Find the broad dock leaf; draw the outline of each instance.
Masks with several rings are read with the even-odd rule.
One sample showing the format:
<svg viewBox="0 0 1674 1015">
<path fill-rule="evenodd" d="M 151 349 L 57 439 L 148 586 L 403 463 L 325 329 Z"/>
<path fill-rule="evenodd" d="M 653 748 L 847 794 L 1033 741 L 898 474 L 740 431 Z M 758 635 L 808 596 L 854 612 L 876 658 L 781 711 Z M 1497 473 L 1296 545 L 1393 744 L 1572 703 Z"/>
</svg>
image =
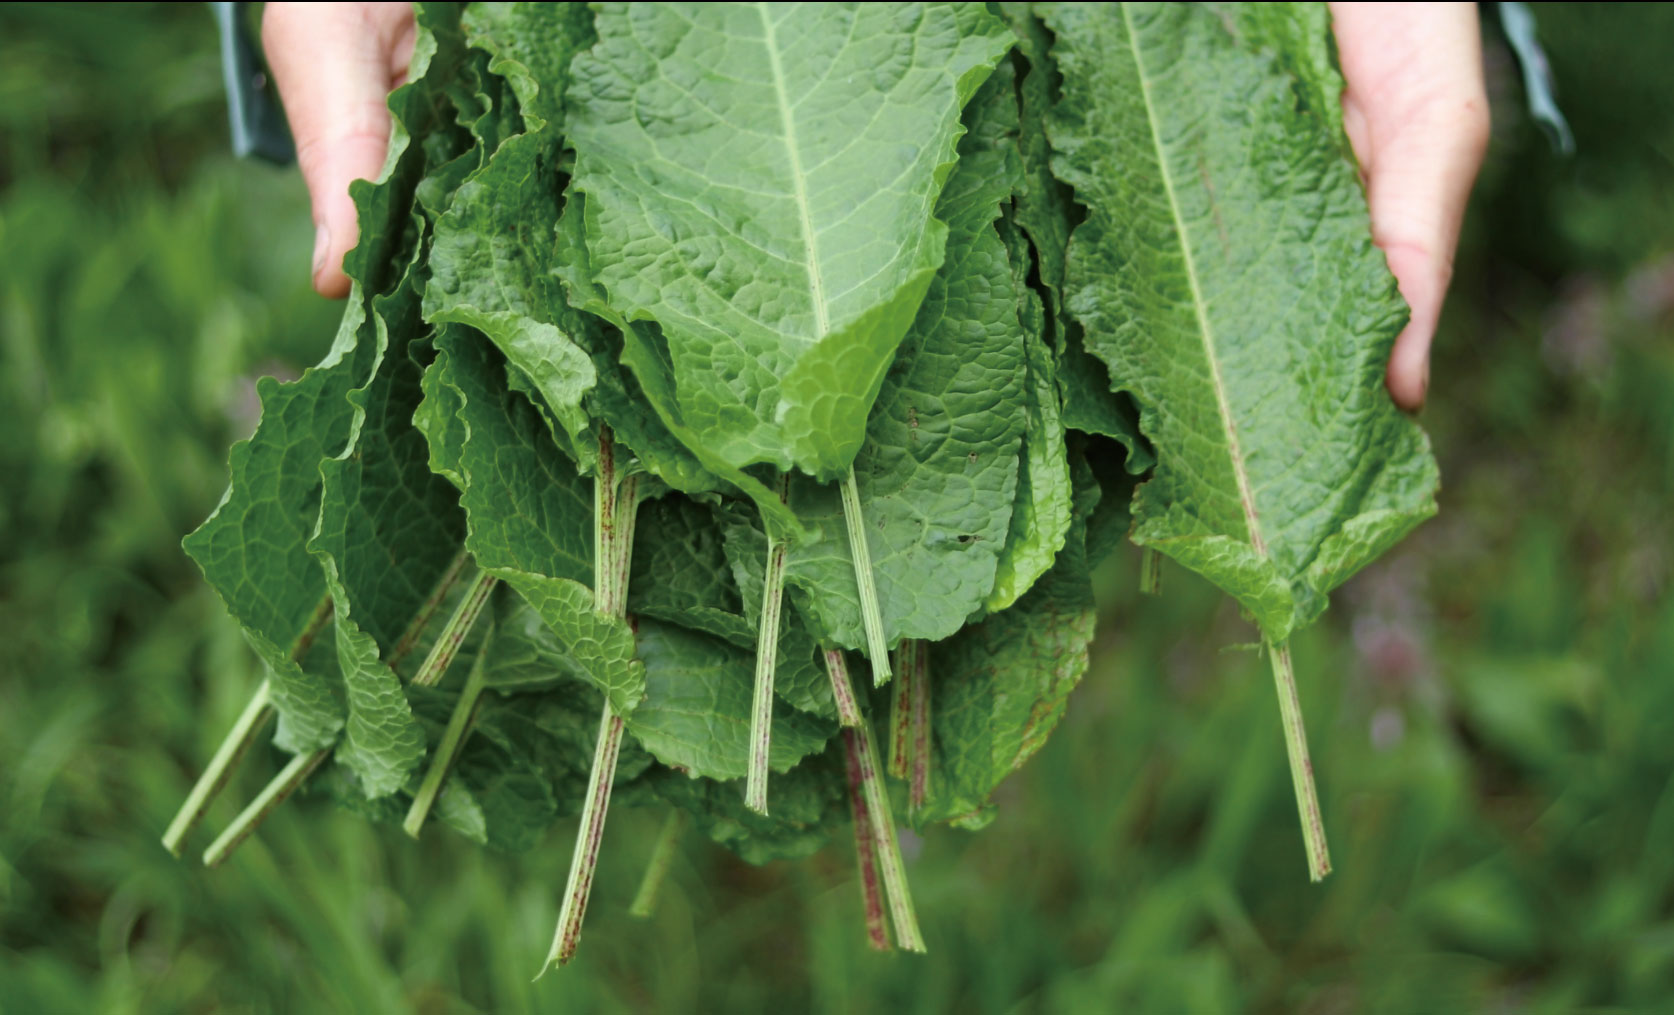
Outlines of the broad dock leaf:
<svg viewBox="0 0 1674 1015">
<path fill-rule="evenodd" d="M 1327 592 L 1433 513 L 1437 471 L 1422 430 L 1396 409 L 1380 383 L 1393 341 L 1406 316 L 1381 254 L 1371 244 L 1365 201 L 1353 165 L 1343 158 L 1335 109 L 1299 111 L 1295 79 L 1272 55 L 1250 47 L 1235 34 L 1237 20 L 1194 5 L 1043 5 L 1064 87 L 1049 127 L 1056 153 L 1053 166 L 1088 210 L 1071 241 L 1066 282 L 1068 310 L 1084 326 L 1087 349 L 1109 365 L 1113 383 L 1134 395 L 1158 459 L 1154 476 L 1135 495 L 1133 538 L 1200 572 L 1241 601 L 1274 644 L 1324 610 Z"/>
<path fill-rule="evenodd" d="M 586 240 L 597 281 L 623 316 L 658 322 L 667 342 L 678 407 L 692 442 L 738 468 L 763 461 L 830 479 L 843 473 L 860 447 L 873 398 L 942 258 L 946 230 L 931 214 L 955 153 L 960 109 L 1012 42 L 1004 26 L 977 4 L 710 4 L 599 4 L 597 47 L 575 59 L 566 130 L 576 151 L 574 187 L 586 195 Z"/>
<path fill-rule="evenodd" d="M 710 779 L 743 779 L 748 767 L 754 652 L 684 628 L 647 619 L 640 621 L 637 632 L 639 653 L 645 667 L 645 699 L 625 719 L 627 730 L 636 741 L 661 762 Z M 808 754 L 820 751 L 835 731 L 835 722 L 818 718 L 779 702 L 775 708 L 769 766 L 778 773 L 790 770 Z"/>
<path fill-rule="evenodd" d="M 1042 746 L 1065 711 L 1067 698 L 1086 671 L 1097 615 L 1089 577 L 1085 549 L 1086 520 L 1100 494 L 1090 470 L 1081 461 L 1074 461 L 1075 519 L 1052 569 L 1010 608 L 964 628 L 954 637 L 930 647 L 933 755 L 929 797 L 913 819 L 921 825 L 944 820 L 969 827 L 981 827 L 992 817 L 987 801 L 994 789 Z"/>
<path fill-rule="evenodd" d="M 230 457 L 231 484 L 214 514 L 182 542 L 268 669 L 273 702 L 282 719 L 280 745 L 296 753 L 330 746 L 341 729 L 346 715 L 336 671 L 305 670 L 292 656 L 328 595 L 324 577 L 306 545 L 319 515 L 321 460 L 337 453 L 348 440 L 352 412 L 346 396 L 365 372 L 370 349 L 357 349 L 355 339 L 361 320 L 351 311 L 326 359 L 289 384 L 264 378 L 257 384 L 262 404 L 262 418 L 253 437 L 234 446 Z"/>
<path fill-rule="evenodd" d="M 426 372 L 423 389 L 454 408 L 459 425 L 442 424 L 443 412 L 420 408 L 414 418 L 432 444 L 432 459 L 456 466 L 449 470 L 464 480 L 461 502 L 469 519 L 466 547 L 480 567 L 507 582 L 539 613 L 589 678 L 608 695 L 618 713 L 630 713 L 644 693 L 644 669 L 634 658 L 634 636 L 625 621 L 600 615 L 593 609 L 592 484 L 559 449 L 534 406 L 505 383 L 506 362 L 475 332 L 450 325 L 436 335 L 437 356 Z"/>
<path fill-rule="evenodd" d="M 373 797 L 394 793 L 424 756 L 424 741 L 395 672 L 384 661 L 457 556 L 464 537 L 464 520 L 454 488 L 427 468 L 428 446 L 411 421 L 421 397 L 419 366 L 410 358 L 410 347 L 422 326 L 411 275 L 390 296 L 373 298 L 376 360 L 369 377 L 347 397 L 354 410 L 350 439 L 341 452 L 320 465 L 323 482 L 318 529 L 308 545 L 323 569 L 335 608 L 335 633 L 348 706 L 347 726 L 337 757 L 357 774 L 364 793 Z"/>
<path fill-rule="evenodd" d="M 937 206 L 937 217 L 949 224 L 946 256 L 884 382 L 854 465 L 886 640 L 947 638 L 989 598 L 1008 539 L 1027 412 L 1025 350 L 1018 338 L 1020 293 L 1006 247 L 993 223 L 1021 180 L 1015 145 L 1017 108 L 1008 69 L 986 83 L 965 112 L 970 129 L 959 145 L 960 158 Z M 838 489 L 801 476 L 791 486 L 790 507 L 817 536 L 797 542 L 788 550 L 786 580 L 817 638 L 853 649 L 865 644 L 858 594 Z"/>
</svg>

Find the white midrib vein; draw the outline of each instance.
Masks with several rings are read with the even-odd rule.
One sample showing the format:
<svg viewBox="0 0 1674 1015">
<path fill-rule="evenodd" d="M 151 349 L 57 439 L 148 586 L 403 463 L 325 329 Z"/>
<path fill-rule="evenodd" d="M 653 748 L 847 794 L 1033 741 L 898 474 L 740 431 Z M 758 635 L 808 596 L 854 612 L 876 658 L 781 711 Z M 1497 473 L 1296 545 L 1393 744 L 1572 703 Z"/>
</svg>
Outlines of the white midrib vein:
<svg viewBox="0 0 1674 1015">
<path fill-rule="evenodd" d="M 1150 84 L 1128 4 L 1124 2 L 1121 7 L 1130 47 L 1134 60 L 1158 165 L 1177 233 L 1181 238 L 1181 250 L 1212 384 L 1228 445 L 1233 470 L 1251 543 L 1259 556 L 1268 557 L 1259 525 L 1253 496 L 1227 394 L 1195 263 L 1157 123 Z"/>
<path fill-rule="evenodd" d="M 767 3 L 757 3 L 764 30 L 764 39 L 769 58 L 792 177 L 793 195 L 797 205 L 804 239 L 806 272 L 808 276 L 816 327 L 816 339 L 824 337 L 829 329 L 829 315 L 823 280 L 819 267 L 815 244 L 815 237 L 795 124 L 776 40 L 776 31 L 769 15 Z"/>
</svg>

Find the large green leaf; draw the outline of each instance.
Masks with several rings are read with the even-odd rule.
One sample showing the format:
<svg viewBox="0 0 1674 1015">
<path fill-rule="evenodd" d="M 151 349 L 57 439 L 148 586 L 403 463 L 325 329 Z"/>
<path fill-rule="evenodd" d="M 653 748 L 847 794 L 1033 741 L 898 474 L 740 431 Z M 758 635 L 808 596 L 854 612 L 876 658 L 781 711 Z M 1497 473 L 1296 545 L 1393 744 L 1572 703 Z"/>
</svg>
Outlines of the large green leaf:
<svg viewBox="0 0 1674 1015">
<path fill-rule="evenodd" d="M 589 349 L 576 343 L 588 339 L 588 325 L 568 304 L 553 268 L 563 181 L 558 171 L 562 101 L 569 59 L 592 41 L 591 17 L 570 5 L 495 5 L 471 10 L 466 22 L 474 43 L 495 49 L 494 70 L 508 74 L 523 106 L 540 112 L 528 120 L 529 130 L 500 144 L 482 169 L 462 184 L 435 228 L 436 237 L 430 259 L 431 280 L 424 293 L 425 318 L 431 321 L 465 323 L 485 333 L 534 385 L 570 439 L 572 456 L 587 461 L 589 421 L 580 401 L 598 380 Z"/>
<path fill-rule="evenodd" d="M 982 606 L 989 613 L 1009 607 L 1048 571 L 1065 540 L 1071 521 L 1071 483 L 1057 377 L 1057 366 L 1045 336 L 1045 309 L 1038 293 L 1026 283 L 1031 261 L 1027 241 L 1008 216 L 998 223 L 1009 254 L 1015 289 L 1019 293 L 1018 316 L 1026 370 L 1024 436 L 1015 502 L 1005 543 L 997 561 L 994 586 Z"/>
<path fill-rule="evenodd" d="M 628 467 L 645 470 L 687 493 L 715 489 L 718 482 L 668 433 L 618 364 L 620 344 L 602 321 L 573 308 L 560 285 L 564 262 L 575 256 L 557 230 L 564 205 L 561 134 L 569 61 L 594 40 L 591 13 L 582 5 L 481 4 L 468 10 L 464 23 L 472 42 L 495 53 L 492 69 L 507 76 L 523 108 L 528 131 L 503 143 L 481 171 L 464 184 L 438 224 L 425 305 L 427 320 L 470 324 L 490 337 L 520 374 L 510 378 L 514 387 L 526 381 L 539 395 L 538 406 L 552 414 L 556 435 L 570 455 L 588 471 L 593 467 L 597 420 L 608 423 L 636 460 Z"/>
<path fill-rule="evenodd" d="M 592 484 L 557 447 L 534 406 L 505 383 L 506 364 L 486 341 L 468 329 L 448 325 L 436 335 L 437 356 L 424 377 L 425 394 L 453 407 L 460 425 L 445 425 L 445 412 L 421 408 L 414 418 L 432 444 L 432 456 L 463 480 L 461 502 L 469 519 L 466 546 L 479 566 L 510 584 L 541 616 L 592 681 L 607 694 L 618 713 L 631 712 L 644 692 L 644 669 L 634 658 L 634 636 L 624 621 L 599 614 L 593 609 Z"/>
<path fill-rule="evenodd" d="M 284 385 L 265 377 L 258 384 L 263 416 L 253 437 L 232 447 L 230 458 L 231 484 L 214 514 L 182 542 L 269 670 L 272 699 L 281 717 L 280 745 L 298 752 L 330 746 L 343 726 L 344 707 L 336 670 L 303 669 L 299 641 L 317 632 L 316 614 L 329 603 L 323 574 L 306 547 L 319 513 L 321 460 L 337 453 L 348 440 L 352 412 L 346 396 L 366 370 L 371 348 L 356 346 L 360 304 L 353 304 L 329 355 L 297 380 Z"/>
<path fill-rule="evenodd" d="M 1019 146 L 1024 172 L 1023 185 L 1015 200 L 1014 220 L 1028 237 L 1043 298 L 1046 327 L 1057 361 L 1052 370 L 1061 405 L 1059 416 L 1062 427 L 1116 438 L 1128 448 L 1127 466 L 1137 474 L 1148 469 L 1154 461 L 1139 431 L 1137 412 L 1129 396 L 1112 390 L 1108 369 L 1084 350 L 1079 324 L 1067 318 L 1063 304 L 1065 269 L 1070 233 L 1081 217 L 1072 189 L 1056 177 L 1051 166 L 1047 122 L 1056 99 L 1058 71 L 1050 56 L 1050 34 L 1027 3 L 1006 3 L 1001 6 L 1019 41 L 1012 60 L 1020 66 L 1018 90 L 1021 122 Z"/>
<path fill-rule="evenodd" d="M 572 306 L 612 326 L 620 338 L 619 361 L 628 368 L 620 373 L 604 370 L 593 401 L 596 412 L 611 421 L 624 443 L 628 443 L 644 467 L 676 489 L 689 493 L 715 491 L 727 483 L 750 497 L 777 531 L 800 534 L 801 526 L 773 490 L 759 478 L 731 464 L 701 442 L 696 432 L 686 423 L 676 399 L 673 366 L 659 328 L 646 321 L 630 321 L 610 305 L 596 279 L 585 235 L 585 195 L 571 188 L 560 220 L 554 270 L 564 283 Z"/>
<path fill-rule="evenodd" d="M 1097 616 L 1088 573 L 1084 541 L 1085 523 L 1100 494 L 1090 469 L 1075 461 L 1075 521 L 1051 571 L 1009 609 L 962 629 L 955 637 L 930 647 L 933 756 L 927 800 L 913 817 L 919 825 L 947 820 L 973 828 L 985 824 L 992 817 L 986 802 L 994 789 L 1042 746 L 1065 710 L 1067 697 L 1086 671 Z"/>
<path fill-rule="evenodd" d="M 1365 202 L 1352 165 L 1342 157 L 1335 108 L 1299 110 L 1293 76 L 1270 55 L 1241 43 L 1234 20 L 1190 4 L 1044 5 L 1064 90 L 1051 122 L 1055 168 L 1089 212 L 1071 241 L 1066 282 L 1069 310 L 1084 327 L 1087 348 L 1109 365 L 1113 382 L 1139 400 L 1142 429 L 1157 451 L 1156 472 L 1135 496 L 1133 538 L 1204 574 L 1243 603 L 1275 643 L 1324 609 L 1327 592 L 1434 512 L 1437 471 L 1421 429 L 1395 409 L 1380 381 L 1405 313 L 1381 254 L 1371 245 Z"/>
<path fill-rule="evenodd" d="M 989 598 L 1008 539 L 1026 417 L 1024 345 L 1019 339 L 1019 292 L 1007 250 L 993 224 L 1020 180 L 1015 145 L 1017 109 L 1008 70 L 987 82 L 966 112 L 970 129 L 959 145 L 960 158 L 936 210 L 949 227 L 945 264 L 937 274 L 877 399 L 854 468 L 887 640 L 947 638 Z M 788 550 L 786 578 L 816 635 L 851 649 L 865 644 L 855 576 L 838 489 L 801 476 L 791 487 L 790 506 L 815 535 Z"/>
<path fill-rule="evenodd" d="M 347 725 L 337 757 L 354 771 L 368 797 L 392 794 L 423 758 L 425 744 L 394 671 L 385 662 L 458 554 L 465 534 L 456 491 L 427 468 L 428 449 L 425 439 L 410 423 L 421 396 L 421 371 L 409 354 L 420 327 L 418 297 L 410 275 L 391 295 L 373 299 L 376 361 L 368 379 L 347 397 L 354 410 L 350 438 L 341 453 L 321 465 L 323 484 L 318 529 L 308 545 L 323 569 L 335 608 L 335 636 L 348 705 Z"/>
<path fill-rule="evenodd" d="M 739 468 L 760 461 L 830 477 L 844 472 L 861 444 L 871 403 L 941 259 L 946 229 L 931 216 L 959 135 L 959 110 L 1010 44 L 1009 32 L 978 5 L 715 5 L 600 4 L 597 17 L 598 46 L 576 59 L 566 127 L 576 151 L 574 186 L 586 195 L 586 238 L 597 279 L 623 316 L 658 322 L 666 339 L 679 413 L 694 445 Z"/>
<path fill-rule="evenodd" d="M 359 181 L 353 187 L 362 238 L 345 259 L 345 269 L 356 282 L 335 342 L 322 363 L 289 385 L 265 379 L 258 385 L 264 415 L 255 435 L 231 451 L 231 486 L 213 516 L 183 542 L 270 670 L 272 698 L 281 718 L 279 744 L 291 751 L 329 747 L 345 723 L 343 693 L 335 667 L 304 669 L 297 660 L 305 632 L 319 634 L 315 613 L 328 598 L 325 577 L 306 546 L 317 525 L 321 494 L 320 463 L 345 449 L 355 413 L 346 397 L 364 381 L 377 358 L 377 325 L 368 307 L 370 295 L 393 287 L 418 246 L 418 229 L 411 214 L 412 196 L 426 170 L 427 152 L 409 143 L 414 136 L 429 137 L 438 161 L 445 161 L 470 141 L 467 136 L 449 136 L 445 125 L 453 110 L 442 92 L 455 77 L 464 47 L 457 31 L 457 10 L 449 5 L 420 5 L 410 82 L 389 96 L 394 125 L 387 160 L 376 184 Z"/>
<path fill-rule="evenodd" d="M 754 665 L 753 653 L 709 636 L 653 620 L 639 621 L 638 648 L 645 670 L 645 699 L 625 718 L 626 728 L 636 741 L 660 761 L 695 775 L 720 780 L 744 778 L 748 767 L 750 720 Z M 835 724 L 781 704 L 773 715 L 770 768 L 781 773 L 792 768 L 806 755 L 820 750 L 835 731 Z"/>
</svg>

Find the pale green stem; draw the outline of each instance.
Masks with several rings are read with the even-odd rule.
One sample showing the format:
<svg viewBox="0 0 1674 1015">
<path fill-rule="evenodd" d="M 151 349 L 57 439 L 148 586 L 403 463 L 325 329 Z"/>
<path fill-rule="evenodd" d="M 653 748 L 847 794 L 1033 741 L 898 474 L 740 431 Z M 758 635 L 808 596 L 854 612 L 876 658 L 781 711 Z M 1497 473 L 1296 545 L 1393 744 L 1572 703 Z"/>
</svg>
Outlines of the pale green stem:
<svg viewBox="0 0 1674 1015">
<path fill-rule="evenodd" d="M 840 485 L 843 509 L 853 565 L 855 570 L 862 621 L 868 645 L 867 653 L 872 665 L 875 686 L 881 686 L 891 678 L 888 648 L 873 573 L 869 544 L 856 479 L 851 465 L 846 477 Z"/>
<path fill-rule="evenodd" d="M 652 915 L 662 885 L 665 880 L 685 825 L 685 812 L 677 808 L 670 811 L 659 832 L 636 895 L 629 909 L 629 914 L 635 918 L 646 919 Z"/>
<path fill-rule="evenodd" d="M 330 754 L 330 747 L 296 755 L 291 760 L 208 848 L 203 855 L 203 863 L 209 867 L 217 866 L 252 833 L 265 817 L 302 784 L 306 779 Z"/>
<path fill-rule="evenodd" d="M 468 674 L 466 682 L 452 713 L 404 821 L 403 828 L 410 837 L 417 838 L 452 766 L 460 753 L 484 687 L 487 652 L 486 644 L 478 653 Z"/>
<path fill-rule="evenodd" d="M 331 754 L 329 747 L 294 757 L 205 852 L 205 864 L 218 865 Z M 419 686 L 434 686 L 446 672 L 498 581 L 485 572 L 478 572 L 411 682 Z M 465 555 L 462 551 L 449 567 L 402 637 L 402 642 L 415 643 L 458 577 Z M 228 739 L 235 745 L 224 744 L 211 763 L 211 772 L 224 752 L 232 751 L 226 770 L 247 748 L 267 716 L 252 702 Z M 292 648 L 292 658 L 301 661 L 332 614 L 330 598 L 324 601 Z M 169 833 L 176 836 L 174 848 L 198 818 L 177 818 Z M 186 805 L 200 817 L 218 786 L 214 786 L 196 806 L 190 796 Z M 398 651 L 410 651 L 411 643 L 404 650 L 399 642 L 386 659 L 392 666 Z M 225 770 L 218 777 L 222 785 L 227 780 Z"/>
<path fill-rule="evenodd" d="M 750 744 L 745 793 L 745 807 L 764 816 L 768 811 L 767 799 L 775 670 L 786 564 L 786 544 L 773 535 L 773 527 L 769 524 L 767 551 L 758 634 L 750 731 Z M 776 487 L 781 501 L 785 501 L 788 491 L 788 476 L 781 476 Z"/>
<path fill-rule="evenodd" d="M 623 719 L 614 713 L 607 699 L 603 707 L 588 791 L 583 807 L 557 927 L 542 973 L 554 965 L 563 966 L 573 957 L 578 946 L 585 912 L 589 899 L 611 794 L 623 729 Z"/>
<path fill-rule="evenodd" d="M 911 684 L 909 762 L 909 805 L 911 813 L 916 814 L 923 808 L 928 796 L 930 762 L 931 706 L 928 666 L 928 643 L 915 639 L 908 650 L 912 675 Z"/>
<path fill-rule="evenodd" d="M 617 477 L 615 468 L 613 435 L 609 426 L 601 426 L 598 439 L 597 473 L 594 486 L 594 610 L 607 616 L 614 614 L 609 601 L 611 578 L 615 571 L 615 515 Z"/>
<path fill-rule="evenodd" d="M 907 882 L 895 825 L 881 771 L 871 724 L 863 722 L 858 729 L 845 728 L 841 731 L 849 748 L 853 751 L 873 828 L 874 843 L 898 943 L 904 949 L 917 952 L 926 951 Z M 839 653 L 834 666 L 832 655 L 827 656 L 830 677 L 834 686 L 849 683 L 849 676 Z"/>
<path fill-rule="evenodd" d="M 1329 874 L 1331 869 L 1328 846 L 1307 745 L 1303 718 L 1288 644 L 1276 645 L 1269 643 L 1268 648 L 1278 695 L 1290 768 L 1304 839 L 1311 881 L 1319 881 Z"/>
<path fill-rule="evenodd" d="M 214 799 L 230 780 L 233 770 L 254 743 L 272 716 L 270 682 L 264 680 L 216 751 L 204 772 L 197 781 L 163 837 L 163 843 L 170 853 L 178 856 L 183 841 L 202 820 Z M 334 614 L 334 603 L 327 595 L 320 602 L 293 643 L 289 655 L 293 661 L 301 662 Z"/>
<path fill-rule="evenodd" d="M 846 679 L 840 682 L 833 681 L 833 693 L 839 721 L 843 727 L 858 727 L 863 723 L 863 719 L 850 682 Z M 829 648 L 823 650 L 828 672 L 838 668 L 846 674 L 847 669 L 845 660 L 841 649 Z"/>
<path fill-rule="evenodd" d="M 462 548 L 437 583 L 430 595 L 421 606 L 384 661 L 392 669 L 396 669 L 417 645 L 427 627 L 470 561 L 470 555 Z"/>
<path fill-rule="evenodd" d="M 171 854 L 178 856 L 183 840 L 203 818 L 211 802 L 225 786 L 235 768 L 273 714 L 269 698 L 270 686 L 268 680 L 263 680 L 239 717 L 219 746 L 162 838 L 162 842 Z"/>
<path fill-rule="evenodd" d="M 497 578 L 485 571 L 479 571 L 471 581 L 430 651 L 410 681 L 414 686 L 433 686 L 441 680 L 474 625 L 497 583 Z"/>
<path fill-rule="evenodd" d="M 589 782 L 553 942 L 538 977 L 554 966 L 567 964 L 577 949 L 596 868 L 623 732 L 623 718 L 615 713 L 607 695 L 604 701 Z M 601 427 L 597 476 L 595 480 L 595 610 L 609 617 L 624 618 L 638 503 L 638 476 L 628 476 L 618 485 L 610 429 Z"/>
<path fill-rule="evenodd" d="M 1161 555 L 1151 547 L 1142 548 L 1140 571 L 1140 590 L 1144 595 L 1157 596 L 1161 594 Z"/>
<path fill-rule="evenodd" d="M 853 822 L 859 883 L 868 942 L 874 950 L 889 951 L 891 947 L 877 861 L 877 852 L 874 827 L 866 801 L 866 793 L 855 741 L 859 734 L 850 726 L 842 730 L 846 766 L 848 795 Z"/>
<path fill-rule="evenodd" d="M 895 663 L 895 684 L 890 697 L 889 735 L 887 763 L 887 773 L 895 778 L 906 779 L 909 772 L 910 750 L 910 723 L 913 675 L 910 654 L 910 643 L 904 639 L 897 648 Z"/>
</svg>

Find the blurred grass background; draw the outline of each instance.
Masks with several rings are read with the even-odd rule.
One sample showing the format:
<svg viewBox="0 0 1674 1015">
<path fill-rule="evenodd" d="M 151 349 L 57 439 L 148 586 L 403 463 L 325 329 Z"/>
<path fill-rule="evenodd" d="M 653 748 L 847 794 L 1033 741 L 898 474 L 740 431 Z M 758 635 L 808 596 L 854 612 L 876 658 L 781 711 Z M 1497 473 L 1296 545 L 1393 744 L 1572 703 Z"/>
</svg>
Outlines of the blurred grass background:
<svg viewBox="0 0 1674 1015">
<path fill-rule="evenodd" d="M 1557 158 L 1523 114 L 1514 64 L 1490 43 L 1495 139 L 1472 210 L 1424 419 L 1444 468 L 1441 516 L 1343 591 L 1296 652 L 1338 873 L 1322 886 L 1308 885 L 1266 665 L 1231 647 L 1252 637 L 1224 596 L 1171 568 L 1160 601 L 1137 597 L 1133 555 L 1103 576 L 1107 614 L 1094 667 L 1050 745 L 1002 791 L 999 821 L 977 836 L 946 829 L 909 843 L 910 873 L 932 953 L 921 959 L 867 952 L 846 842 L 805 863 L 749 867 L 691 837 L 651 922 L 624 915 L 660 815 L 614 811 L 579 961 L 534 985 L 570 853 L 568 826 L 528 856 L 502 857 L 441 834 L 418 845 L 313 799 L 293 800 L 221 871 L 171 860 L 156 839 L 258 677 L 253 657 L 177 545 L 222 493 L 228 445 L 254 428 L 254 377 L 299 372 L 327 347 L 338 310 L 307 291 L 308 214 L 295 173 L 230 160 L 211 21 L 201 6 L 0 6 L 0 1012 L 511 1012 L 561 1010 L 1549 1012 L 1664 1010 L 1674 1001 L 1674 349 L 1674 101 L 1668 67 L 1674 12 L 1668 5 L 1538 5 L 1536 12 L 1579 152 Z M 258 752 L 209 819 L 217 828 L 272 770 Z"/>
</svg>

